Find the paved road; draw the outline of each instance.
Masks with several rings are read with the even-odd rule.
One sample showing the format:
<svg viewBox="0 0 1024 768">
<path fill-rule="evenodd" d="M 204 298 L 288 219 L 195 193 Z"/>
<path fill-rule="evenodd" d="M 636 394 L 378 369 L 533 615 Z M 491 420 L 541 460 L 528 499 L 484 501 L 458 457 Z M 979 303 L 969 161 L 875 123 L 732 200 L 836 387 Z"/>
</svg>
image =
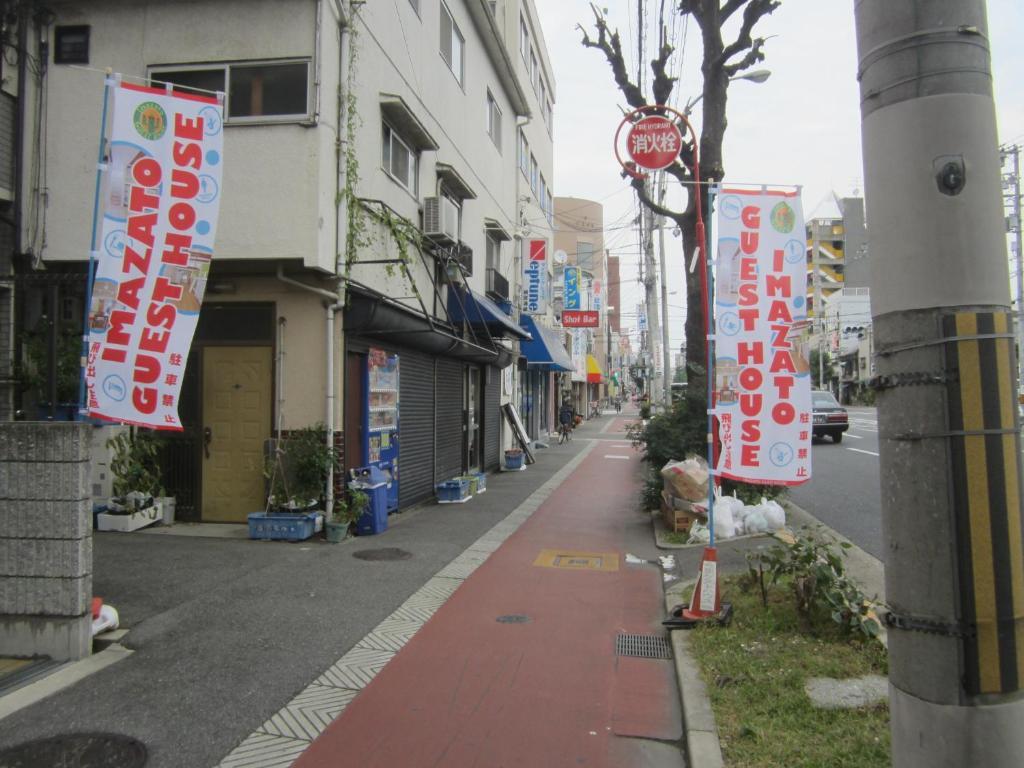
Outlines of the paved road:
<svg viewBox="0 0 1024 768">
<path fill-rule="evenodd" d="M 815 441 L 812 450 L 812 481 L 792 490 L 789 496 L 795 504 L 811 512 L 822 522 L 848 538 L 870 554 L 884 561 L 883 550 L 879 483 L 878 430 L 876 408 L 850 407 L 850 427 L 840 444 L 834 444 L 829 437 Z"/>
</svg>

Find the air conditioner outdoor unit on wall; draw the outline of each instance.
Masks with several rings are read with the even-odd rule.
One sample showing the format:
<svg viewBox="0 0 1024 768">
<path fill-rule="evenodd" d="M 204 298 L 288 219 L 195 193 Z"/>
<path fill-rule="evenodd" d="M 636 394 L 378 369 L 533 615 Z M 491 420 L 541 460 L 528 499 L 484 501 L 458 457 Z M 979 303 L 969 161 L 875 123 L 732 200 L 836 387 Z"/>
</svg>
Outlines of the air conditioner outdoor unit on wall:
<svg viewBox="0 0 1024 768">
<path fill-rule="evenodd" d="M 454 203 L 446 197 L 428 197 L 424 199 L 424 236 L 438 243 L 451 244 L 458 242 L 458 210 Z"/>
</svg>

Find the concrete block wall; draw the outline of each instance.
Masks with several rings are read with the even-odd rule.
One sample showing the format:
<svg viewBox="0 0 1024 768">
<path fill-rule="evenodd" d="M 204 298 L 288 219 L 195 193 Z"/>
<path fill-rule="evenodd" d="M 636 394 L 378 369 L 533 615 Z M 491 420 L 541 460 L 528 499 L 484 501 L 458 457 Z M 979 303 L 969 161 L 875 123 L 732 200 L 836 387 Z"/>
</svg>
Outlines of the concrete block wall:
<svg viewBox="0 0 1024 768">
<path fill-rule="evenodd" d="M 90 485 L 90 425 L 70 422 L 0 422 L 0 649 L 4 654 L 18 657 L 47 656 L 59 660 L 79 659 L 89 654 L 91 647 L 92 551 L 92 523 Z"/>
</svg>

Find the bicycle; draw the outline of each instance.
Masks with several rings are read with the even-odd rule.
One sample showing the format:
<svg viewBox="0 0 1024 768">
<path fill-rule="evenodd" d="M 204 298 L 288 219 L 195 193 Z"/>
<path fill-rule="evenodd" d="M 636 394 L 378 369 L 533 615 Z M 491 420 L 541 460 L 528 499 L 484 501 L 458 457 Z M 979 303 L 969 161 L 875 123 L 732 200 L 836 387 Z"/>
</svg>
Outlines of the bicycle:
<svg viewBox="0 0 1024 768">
<path fill-rule="evenodd" d="M 559 427 L 559 438 L 558 440 L 559 444 L 571 441 L 572 428 L 570 424 L 566 423 L 562 423 Z"/>
</svg>

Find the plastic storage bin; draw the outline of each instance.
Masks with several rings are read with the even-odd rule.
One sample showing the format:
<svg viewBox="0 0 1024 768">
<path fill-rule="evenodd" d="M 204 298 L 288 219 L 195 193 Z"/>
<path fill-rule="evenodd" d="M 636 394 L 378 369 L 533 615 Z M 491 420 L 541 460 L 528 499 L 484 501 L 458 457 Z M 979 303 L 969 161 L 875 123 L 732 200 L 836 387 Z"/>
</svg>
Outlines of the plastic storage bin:
<svg viewBox="0 0 1024 768">
<path fill-rule="evenodd" d="M 506 452 L 505 457 L 505 463 L 506 469 L 513 470 L 517 470 L 522 469 L 525 455 L 523 452 L 513 453 Z"/>
<path fill-rule="evenodd" d="M 484 493 L 486 490 L 486 485 L 487 477 L 486 473 L 480 472 L 473 474 L 476 479 L 476 493 Z"/>
<path fill-rule="evenodd" d="M 256 512 L 248 514 L 249 535 L 250 539 L 300 541 L 310 538 L 315 531 L 320 513 L 277 513 Z"/>
<path fill-rule="evenodd" d="M 439 503 L 459 503 L 467 501 L 471 498 L 469 494 L 470 482 L 463 478 L 455 478 L 453 479 L 439 483 L 436 488 Z"/>
</svg>

